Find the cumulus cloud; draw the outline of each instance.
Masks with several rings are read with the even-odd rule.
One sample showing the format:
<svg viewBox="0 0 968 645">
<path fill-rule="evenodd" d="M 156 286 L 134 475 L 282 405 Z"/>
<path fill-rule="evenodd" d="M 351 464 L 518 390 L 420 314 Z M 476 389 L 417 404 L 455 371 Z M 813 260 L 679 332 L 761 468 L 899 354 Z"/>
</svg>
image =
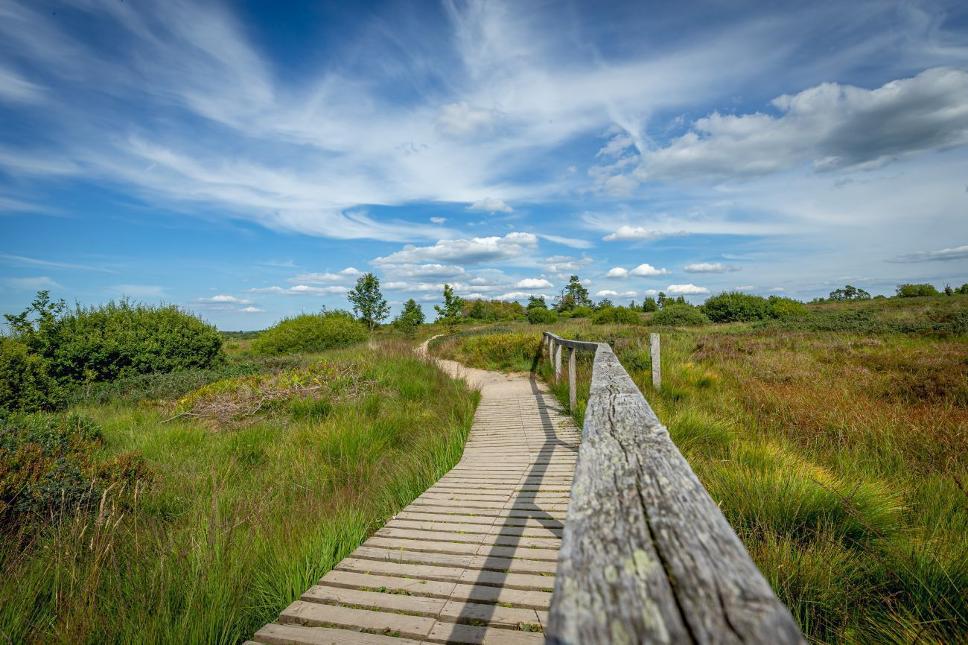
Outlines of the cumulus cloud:
<svg viewBox="0 0 968 645">
<path fill-rule="evenodd" d="M 515 287 L 525 289 L 534 289 L 551 288 L 553 285 L 548 280 L 540 278 L 527 278 L 518 281 L 515 285 Z"/>
<path fill-rule="evenodd" d="M 444 279 L 460 277 L 465 275 L 465 270 L 462 266 L 436 263 L 426 263 L 424 264 L 404 264 L 387 266 L 386 273 L 394 279 L 413 278 L 433 278 Z"/>
<path fill-rule="evenodd" d="M 493 296 L 494 299 L 505 301 L 521 301 L 526 300 L 533 296 L 548 298 L 547 294 L 537 293 L 533 291 L 513 291 Z"/>
<path fill-rule="evenodd" d="M 513 211 L 511 207 L 501 199 L 493 198 L 488 197 L 474 202 L 468 207 L 468 210 L 492 213 L 500 212 L 509 213 Z"/>
<path fill-rule="evenodd" d="M 958 260 L 968 259 L 968 245 L 953 247 L 930 251 L 925 251 L 902 255 L 890 260 L 891 262 L 902 263 L 913 263 L 939 261 Z"/>
<path fill-rule="evenodd" d="M 628 270 L 622 267 L 614 267 L 607 272 L 607 277 L 610 278 L 622 279 L 627 278 L 629 273 Z"/>
<path fill-rule="evenodd" d="M 513 232 L 501 237 L 495 236 L 464 239 L 440 240 L 431 246 L 420 246 L 408 245 L 401 250 L 386 256 L 374 259 L 374 264 L 381 266 L 400 264 L 417 264 L 427 262 L 451 262 L 461 264 L 472 264 L 510 260 L 519 258 L 534 251 L 537 246 L 537 236 L 531 233 Z"/>
<path fill-rule="evenodd" d="M 594 260 L 586 255 L 580 258 L 576 258 L 572 256 L 557 255 L 548 257 L 544 260 L 546 270 L 550 273 L 560 276 L 576 272 L 591 264 Z"/>
<path fill-rule="evenodd" d="M 434 217 L 430 217 L 429 219 L 433 224 L 442 225 L 447 222 L 447 218 L 443 217 L 435 216 Z"/>
<path fill-rule="evenodd" d="M 244 313 L 261 313 L 265 310 L 255 306 L 247 306 L 238 310 Z"/>
<path fill-rule="evenodd" d="M 690 273 L 722 273 L 736 271 L 740 268 L 733 266 L 721 263 L 707 262 L 701 262 L 699 263 L 692 263 L 684 266 L 684 271 Z"/>
<path fill-rule="evenodd" d="M 968 71 L 946 68 L 927 69 L 915 77 L 896 80 L 872 90 L 835 83 L 824 83 L 792 95 L 782 95 L 771 102 L 778 116 L 761 113 L 732 115 L 715 112 L 694 122 L 691 130 L 666 146 L 648 153 L 636 175 L 641 179 L 664 179 L 751 176 L 773 173 L 807 163 L 819 171 L 841 168 L 859 168 L 877 166 L 903 156 L 927 150 L 943 149 L 968 143 Z"/>
<path fill-rule="evenodd" d="M 670 272 L 664 268 L 657 268 L 647 263 L 643 263 L 632 269 L 629 273 L 630 276 L 645 277 L 664 275 Z"/>
<path fill-rule="evenodd" d="M 599 290 L 595 295 L 599 297 L 634 297 L 637 293 L 633 290 L 629 290 L 620 292 L 613 290 Z"/>
<path fill-rule="evenodd" d="M 690 295 L 707 294 L 709 293 L 709 289 L 689 283 L 687 284 L 672 284 L 668 285 L 665 291 L 669 294 L 676 295 Z"/>
</svg>

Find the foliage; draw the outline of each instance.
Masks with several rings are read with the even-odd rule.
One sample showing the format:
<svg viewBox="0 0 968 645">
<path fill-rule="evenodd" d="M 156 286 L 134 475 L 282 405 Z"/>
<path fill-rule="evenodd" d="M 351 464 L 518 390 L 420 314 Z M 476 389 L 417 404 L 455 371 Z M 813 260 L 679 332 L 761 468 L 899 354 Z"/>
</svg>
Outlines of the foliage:
<svg viewBox="0 0 968 645">
<path fill-rule="evenodd" d="M 595 311 L 591 306 L 578 306 L 560 313 L 562 318 L 590 318 L 594 315 Z"/>
<path fill-rule="evenodd" d="M 463 314 L 464 300 L 455 294 L 454 290 L 449 284 L 445 284 L 443 291 L 443 305 L 435 305 L 434 308 L 437 313 L 437 322 L 445 324 L 452 329 L 462 320 Z"/>
<path fill-rule="evenodd" d="M 131 303 L 125 300 L 87 309 L 78 306 L 70 312 L 62 301 L 52 302 L 47 291 L 41 291 L 25 312 L 6 316 L 13 337 L 4 341 L 0 361 L 3 382 L 0 386 L 0 408 L 32 410 L 56 408 L 61 398 L 60 390 L 73 384 L 105 381 L 142 374 L 211 368 L 223 362 L 222 339 L 216 328 L 173 306 L 156 307 Z"/>
<path fill-rule="evenodd" d="M 844 287 L 830 292 L 828 300 L 836 302 L 841 301 L 854 301 L 871 300 L 870 294 L 866 291 L 848 284 Z"/>
<path fill-rule="evenodd" d="M 316 314 L 304 314 L 283 320 L 265 331 L 254 341 L 252 348 L 255 353 L 267 355 L 303 352 L 316 352 L 347 346 L 364 341 L 367 337 L 367 329 L 363 324 L 355 320 L 350 313 L 342 311 L 333 311 Z"/>
<path fill-rule="evenodd" d="M 805 304 L 799 301 L 790 298 L 775 296 L 768 297 L 769 309 L 769 316 L 774 319 L 787 320 L 802 318 L 808 315 L 808 310 Z"/>
<path fill-rule="evenodd" d="M 597 305 L 594 308 L 596 311 L 604 309 L 612 308 L 616 305 L 608 298 L 606 297 L 601 299 Z"/>
<path fill-rule="evenodd" d="M 521 320 L 525 318 L 525 310 L 520 303 L 513 301 L 509 302 L 498 300 L 475 299 L 464 303 L 462 313 L 465 318 L 478 321 L 493 322 L 516 320 Z"/>
<path fill-rule="evenodd" d="M 676 303 L 674 304 L 667 304 L 659 311 L 653 314 L 651 321 L 655 325 L 678 326 L 683 326 L 702 325 L 710 322 L 709 318 L 698 308 L 687 304 Z"/>
<path fill-rule="evenodd" d="M 764 297 L 738 292 L 726 292 L 708 298 L 700 309 L 712 322 L 729 322 L 761 320 L 770 317 L 770 303 Z"/>
<path fill-rule="evenodd" d="M 488 369 L 518 371 L 530 371 L 535 367 L 541 348 L 541 332 L 489 332 L 461 334 L 439 338 L 432 341 L 431 348 L 435 355 L 459 361 L 467 365 Z"/>
<path fill-rule="evenodd" d="M 657 311 L 659 308 L 658 304 L 655 298 L 649 296 L 644 299 L 642 305 L 642 311 L 647 313 Z"/>
<path fill-rule="evenodd" d="M 12 338 L 0 336 L 0 413 L 7 411 L 21 410 L 29 412 L 43 410 L 55 410 L 64 404 L 64 394 L 61 386 L 48 372 L 47 362 L 40 356 L 30 353 L 26 344 Z"/>
<path fill-rule="evenodd" d="M 590 308 L 593 304 L 589 296 L 588 290 L 581 282 L 577 275 L 571 275 L 568 282 L 557 299 L 555 305 L 556 310 L 560 313 L 572 310 L 576 308 Z"/>
<path fill-rule="evenodd" d="M 592 323 L 597 324 L 640 324 L 642 321 L 640 314 L 631 308 L 613 306 L 599 309 L 592 317 Z"/>
<path fill-rule="evenodd" d="M 938 291 L 933 285 L 925 283 L 917 284 L 910 283 L 898 285 L 896 291 L 897 297 L 911 297 L 934 296 L 940 295 Z"/>
<path fill-rule="evenodd" d="M 425 316 L 423 311 L 419 304 L 411 297 L 405 303 L 400 313 L 394 321 L 394 326 L 406 335 L 411 336 L 415 333 L 417 328 L 425 322 Z"/>
<path fill-rule="evenodd" d="M 104 442 L 101 428 L 89 419 L 76 415 L 14 414 L 0 420 L 0 525 L 9 531 L 21 524 L 42 520 L 46 517 L 63 512 L 89 511 L 97 505 L 107 487 L 113 484 L 131 486 L 138 480 L 146 479 L 147 472 L 141 458 L 133 453 L 123 453 L 107 459 L 99 459 L 97 455 Z"/>
<path fill-rule="evenodd" d="M 372 273 L 366 273 L 358 279 L 354 288 L 348 292 L 347 297 L 352 304 L 354 313 L 358 315 L 363 323 L 372 331 L 374 327 L 385 319 L 389 313 L 389 307 L 381 293 L 379 279 Z"/>
<path fill-rule="evenodd" d="M 408 343 L 387 343 L 373 352 L 361 346 L 313 357 L 311 363 L 329 375 L 341 374 L 346 383 L 367 382 L 369 389 L 341 389 L 339 395 L 320 397 L 295 395 L 258 414 L 257 422 L 225 432 L 216 432 L 187 416 L 166 423 L 168 410 L 120 405 L 89 406 L 84 413 L 97 419 L 104 437 L 97 450 L 113 458 L 132 450 L 140 451 L 153 476 L 131 504 L 115 506 L 118 484 L 97 498 L 94 517 L 86 512 L 53 517 L 30 539 L 0 541 L 0 640 L 12 642 L 124 643 L 128 642 L 239 643 L 248 638 L 361 543 L 375 529 L 420 494 L 459 460 L 474 412 L 476 395 L 461 382 L 449 378 L 430 362 L 417 358 Z"/>
<path fill-rule="evenodd" d="M 558 318 L 557 312 L 553 309 L 549 309 L 543 297 L 530 296 L 526 310 L 526 315 L 527 319 L 530 324 L 550 324 L 556 322 Z"/>
</svg>

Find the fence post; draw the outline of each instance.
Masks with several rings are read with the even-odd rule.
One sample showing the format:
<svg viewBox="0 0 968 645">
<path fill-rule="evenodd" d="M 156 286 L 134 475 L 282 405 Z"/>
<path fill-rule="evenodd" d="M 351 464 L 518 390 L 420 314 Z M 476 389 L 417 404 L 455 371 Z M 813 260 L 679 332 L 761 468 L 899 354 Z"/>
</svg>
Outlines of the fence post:
<svg viewBox="0 0 968 645">
<path fill-rule="evenodd" d="M 661 367 L 660 344 L 660 335 L 657 333 L 650 333 L 650 347 L 652 370 L 652 380 L 653 386 L 657 391 L 661 389 Z"/>
<path fill-rule="evenodd" d="M 577 350 L 574 348 L 570 348 L 568 364 L 569 390 L 569 411 L 574 413 L 577 401 L 576 382 L 576 356 Z"/>
<path fill-rule="evenodd" d="M 555 381 L 556 383 L 560 382 L 561 376 L 561 369 L 562 357 L 561 355 L 563 346 L 559 343 L 555 343 L 554 362 L 554 367 Z"/>
</svg>

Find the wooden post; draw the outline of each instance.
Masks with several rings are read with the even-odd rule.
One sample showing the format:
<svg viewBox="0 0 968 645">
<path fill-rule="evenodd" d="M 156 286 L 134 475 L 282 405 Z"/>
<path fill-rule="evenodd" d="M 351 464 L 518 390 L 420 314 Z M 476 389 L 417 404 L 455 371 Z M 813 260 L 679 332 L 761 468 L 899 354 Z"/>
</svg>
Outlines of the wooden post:
<svg viewBox="0 0 968 645">
<path fill-rule="evenodd" d="M 568 366 L 569 388 L 569 411 L 574 412 L 577 403 L 576 380 L 576 356 L 577 350 L 574 348 L 570 348 Z"/>
<path fill-rule="evenodd" d="M 650 347 L 652 370 L 652 380 L 653 386 L 657 391 L 661 389 L 661 366 L 660 343 L 660 337 L 658 333 L 650 333 Z"/>
<path fill-rule="evenodd" d="M 555 381 L 556 383 L 560 382 L 561 377 L 562 349 L 562 345 L 556 342 L 556 346 L 554 356 L 554 367 Z"/>
</svg>

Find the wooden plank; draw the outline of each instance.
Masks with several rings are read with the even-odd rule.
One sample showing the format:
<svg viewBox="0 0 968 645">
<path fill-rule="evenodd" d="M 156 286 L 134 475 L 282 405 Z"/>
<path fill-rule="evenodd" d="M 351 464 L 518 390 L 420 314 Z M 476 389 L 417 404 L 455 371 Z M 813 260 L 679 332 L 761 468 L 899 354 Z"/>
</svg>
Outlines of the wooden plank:
<svg viewBox="0 0 968 645">
<path fill-rule="evenodd" d="M 437 623 L 427 641 L 439 643 L 454 643 L 474 645 L 534 645 L 545 642 L 542 634 L 508 629 L 499 629 L 457 624 Z"/>
<path fill-rule="evenodd" d="M 570 509 L 566 523 L 547 634 L 550 643 L 635 642 L 799 643 L 804 641 L 788 610 L 779 602 L 719 509 L 707 493 L 609 347 L 600 344 L 595 357 L 591 387 Z"/>
<path fill-rule="evenodd" d="M 418 639 L 425 639 L 436 624 L 436 618 L 398 613 L 369 610 L 336 605 L 323 604 L 298 600 L 290 604 L 280 615 L 279 620 L 280 624 L 294 624 L 312 627 L 336 627 L 352 629 L 362 629 L 390 633 L 400 636 Z"/>
<path fill-rule="evenodd" d="M 282 625 L 271 623 L 265 626 L 255 634 L 254 639 L 259 643 L 266 645 L 416 645 L 419 641 L 347 630 L 317 627 L 306 627 L 295 625 Z"/>
</svg>

